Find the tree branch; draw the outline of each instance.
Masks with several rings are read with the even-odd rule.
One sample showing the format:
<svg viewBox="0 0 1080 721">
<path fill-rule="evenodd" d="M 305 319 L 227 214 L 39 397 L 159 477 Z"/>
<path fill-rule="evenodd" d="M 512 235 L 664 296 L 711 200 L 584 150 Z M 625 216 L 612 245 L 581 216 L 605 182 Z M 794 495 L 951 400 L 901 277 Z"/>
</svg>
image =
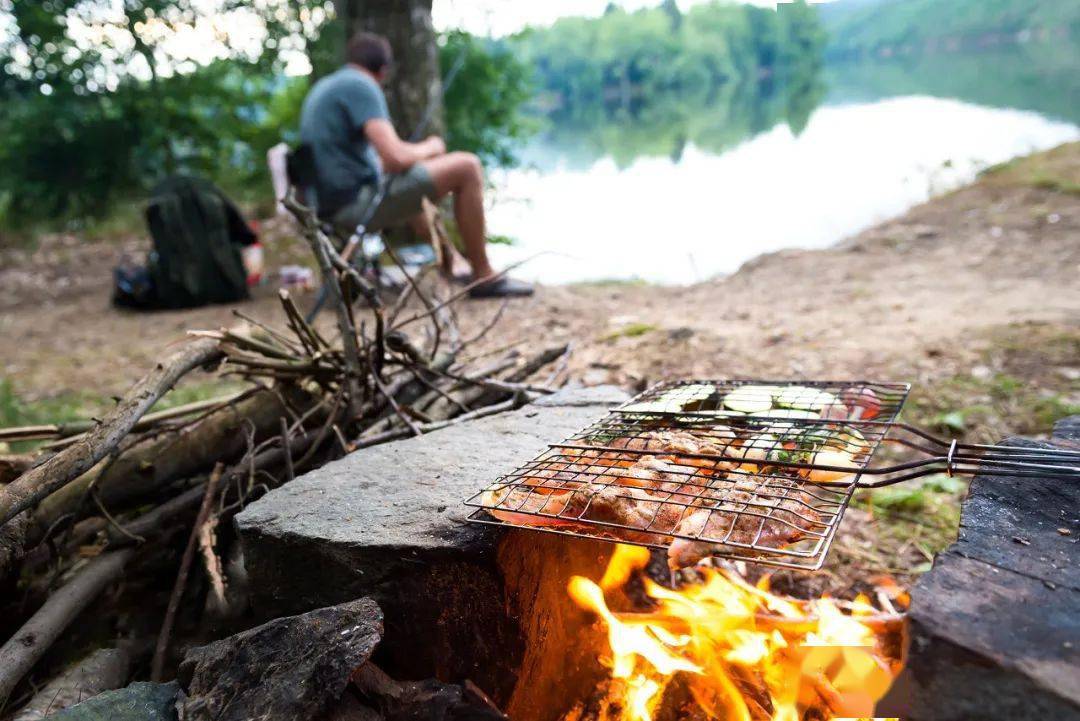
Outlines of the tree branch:
<svg viewBox="0 0 1080 721">
<path fill-rule="evenodd" d="M 28 471 L 0 491 L 0 524 L 4 523 L 85 472 L 112 451 L 154 403 L 163 395 L 185 374 L 191 370 L 221 357 L 222 352 L 217 342 L 211 339 L 199 339 L 189 343 L 162 361 L 132 388 L 109 414 L 81 440 L 66 448 L 42 464 Z"/>
<path fill-rule="evenodd" d="M 42 606 L 16 633 L 11 639 L 0 648 L 0 706 L 5 701 L 20 679 L 26 674 L 66 628 L 105 587 L 119 576 L 125 566 L 134 554 L 134 549 L 124 549 L 103 554 L 94 559 L 65 585 L 52 594 Z"/>
</svg>

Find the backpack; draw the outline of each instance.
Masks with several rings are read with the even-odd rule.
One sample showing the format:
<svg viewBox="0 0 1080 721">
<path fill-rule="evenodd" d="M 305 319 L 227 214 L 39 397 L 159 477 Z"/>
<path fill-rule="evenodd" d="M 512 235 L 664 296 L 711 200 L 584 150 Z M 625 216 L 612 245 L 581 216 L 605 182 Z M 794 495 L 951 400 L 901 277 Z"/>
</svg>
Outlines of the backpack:
<svg viewBox="0 0 1080 721">
<path fill-rule="evenodd" d="M 255 243 L 256 237 L 237 208 L 213 183 L 200 178 L 174 175 L 154 187 L 145 215 L 153 243 L 147 266 L 153 297 L 152 306 L 162 308 L 186 308 L 215 303 L 227 303 L 249 298 L 247 276 L 242 262 L 241 247 Z"/>
</svg>

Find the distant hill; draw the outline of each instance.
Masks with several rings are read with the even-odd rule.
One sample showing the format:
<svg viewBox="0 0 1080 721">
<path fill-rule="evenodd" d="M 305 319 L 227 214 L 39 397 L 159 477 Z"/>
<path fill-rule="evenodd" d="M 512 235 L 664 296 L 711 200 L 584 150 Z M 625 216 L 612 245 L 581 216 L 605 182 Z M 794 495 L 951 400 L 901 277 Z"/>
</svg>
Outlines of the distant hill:
<svg viewBox="0 0 1080 721">
<path fill-rule="evenodd" d="M 832 58 L 863 55 L 884 56 L 939 49 L 950 50 L 999 44 L 1027 38 L 1063 35 L 1080 38 L 1080 3 L 1073 0 L 838 0 L 817 6 L 820 19 L 830 36 L 826 54 Z"/>
</svg>

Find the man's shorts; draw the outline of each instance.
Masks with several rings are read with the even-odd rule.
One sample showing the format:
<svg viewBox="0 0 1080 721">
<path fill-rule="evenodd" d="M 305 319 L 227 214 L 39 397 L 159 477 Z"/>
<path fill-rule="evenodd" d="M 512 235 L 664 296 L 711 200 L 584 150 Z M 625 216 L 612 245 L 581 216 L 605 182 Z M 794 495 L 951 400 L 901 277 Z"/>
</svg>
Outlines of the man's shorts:
<svg viewBox="0 0 1080 721">
<path fill-rule="evenodd" d="M 435 201 L 437 196 L 433 180 L 427 169 L 421 163 L 417 163 L 403 173 L 388 175 L 383 179 L 385 192 L 381 202 L 366 226 L 369 230 L 378 230 L 407 222 L 420 211 L 423 197 Z M 351 233 L 367 214 L 376 191 L 374 183 L 365 186 L 358 192 L 356 200 L 343 207 L 333 215 L 332 222 L 343 233 Z"/>
</svg>

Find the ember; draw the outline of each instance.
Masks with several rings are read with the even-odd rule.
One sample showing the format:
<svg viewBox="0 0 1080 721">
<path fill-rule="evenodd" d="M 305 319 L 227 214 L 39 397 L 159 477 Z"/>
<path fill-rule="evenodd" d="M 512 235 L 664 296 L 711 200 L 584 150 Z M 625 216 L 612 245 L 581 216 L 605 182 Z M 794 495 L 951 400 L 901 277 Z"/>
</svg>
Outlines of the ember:
<svg viewBox="0 0 1080 721">
<path fill-rule="evenodd" d="M 579 606 L 597 614 L 606 627 L 609 646 L 600 659 L 611 671 L 605 699 L 597 706 L 597 721 L 650 721 L 667 717 L 782 721 L 869 717 L 902 666 L 896 650 L 903 617 L 881 614 L 863 595 L 848 603 L 824 598 L 805 602 L 770 594 L 766 578 L 753 586 L 734 573 L 699 567 L 702 581 L 678 590 L 667 589 L 643 576 L 644 589 L 653 607 L 637 612 L 613 612 L 608 603 L 649 560 L 648 550 L 635 546 L 619 545 L 600 584 L 578 575 L 571 579 L 567 590 Z M 664 693 L 677 684 L 688 690 L 690 713 L 676 711 L 678 693 Z M 580 705 L 565 717 L 569 721 L 584 718 Z"/>
</svg>

